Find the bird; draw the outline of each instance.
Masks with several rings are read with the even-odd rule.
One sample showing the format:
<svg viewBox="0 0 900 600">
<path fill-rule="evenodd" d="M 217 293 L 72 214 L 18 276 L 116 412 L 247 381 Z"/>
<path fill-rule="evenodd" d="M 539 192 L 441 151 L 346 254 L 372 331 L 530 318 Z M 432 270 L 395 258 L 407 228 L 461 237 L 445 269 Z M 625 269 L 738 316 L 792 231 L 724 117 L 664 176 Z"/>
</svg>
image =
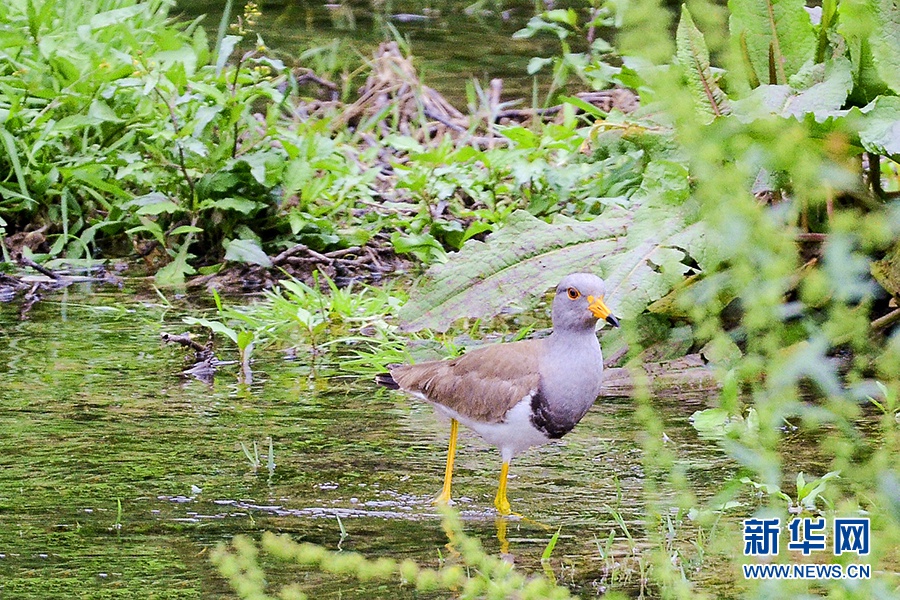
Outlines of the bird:
<svg viewBox="0 0 900 600">
<path fill-rule="evenodd" d="M 387 365 L 388 372 L 376 375 L 376 383 L 403 392 L 432 404 L 438 412 L 450 418 L 451 428 L 443 486 L 434 502 L 449 504 L 459 424 L 465 425 L 500 450 L 502 464 L 494 505 L 500 515 L 511 515 L 507 491 L 507 482 L 511 460 L 526 450 L 560 438 L 572 430 L 588 411 L 600 393 L 603 376 L 603 358 L 595 326 L 600 319 L 617 328 L 620 322 L 605 303 L 605 281 L 592 273 L 573 273 L 564 277 L 556 288 L 552 304 L 552 333 L 545 338 L 493 344 L 470 351 L 457 358 L 399 365 Z"/>
</svg>

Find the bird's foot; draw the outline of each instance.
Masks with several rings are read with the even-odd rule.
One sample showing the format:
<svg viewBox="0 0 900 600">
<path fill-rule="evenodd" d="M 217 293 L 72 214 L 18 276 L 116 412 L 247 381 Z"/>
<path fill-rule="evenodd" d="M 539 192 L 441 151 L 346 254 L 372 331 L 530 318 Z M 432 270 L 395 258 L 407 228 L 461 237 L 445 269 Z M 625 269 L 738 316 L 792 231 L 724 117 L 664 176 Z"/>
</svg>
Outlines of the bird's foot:
<svg viewBox="0 0 900 600">
<path fill-rule="evenodd" d="M 518 516 L 513 514 L 511 510 L 511 506 L 507 498 L 504 493 L 504 495 L 495 497 L 494 504 L 498 512 L 502 516 Z"/>
<path fill-rule="evenodd" d="M 449 490 L 441 490 L 443 491 L 433 498 L 432 503 L 435 505 L 439 505 L 448 506 L 453 504 Z"/>
</svg>

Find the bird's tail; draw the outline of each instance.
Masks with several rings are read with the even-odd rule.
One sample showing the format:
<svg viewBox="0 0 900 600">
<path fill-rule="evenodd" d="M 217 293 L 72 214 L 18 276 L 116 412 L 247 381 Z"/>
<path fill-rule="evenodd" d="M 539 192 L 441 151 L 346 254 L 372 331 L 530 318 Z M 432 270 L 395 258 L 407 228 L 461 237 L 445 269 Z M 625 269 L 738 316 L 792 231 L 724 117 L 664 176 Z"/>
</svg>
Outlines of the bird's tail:
<svg viewBox="0 0 900 600">
<path fill-rule="evenodd" d="M 375 382 L 380 385 L 384 386 L 390 389 L 399 389 L 399 385 L 388 371 L 384 373 L 376 374 L 375 378 Z"/>
</svg>

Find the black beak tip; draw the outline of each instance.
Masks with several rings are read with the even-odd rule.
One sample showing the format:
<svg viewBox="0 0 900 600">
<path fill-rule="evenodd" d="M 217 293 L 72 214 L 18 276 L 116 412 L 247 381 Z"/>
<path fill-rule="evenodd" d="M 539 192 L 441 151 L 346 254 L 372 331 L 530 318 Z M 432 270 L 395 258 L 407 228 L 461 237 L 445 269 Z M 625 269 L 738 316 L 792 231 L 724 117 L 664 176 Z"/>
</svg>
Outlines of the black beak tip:
<svg viewBox="0 0 900 600">
<path fill-rule="evenodd" d="M 615 327 L 620 327 L 619 320 L 613 315 L 611 314 L 607 316 L 605 320 L 611 325 Z"/>
</svg>

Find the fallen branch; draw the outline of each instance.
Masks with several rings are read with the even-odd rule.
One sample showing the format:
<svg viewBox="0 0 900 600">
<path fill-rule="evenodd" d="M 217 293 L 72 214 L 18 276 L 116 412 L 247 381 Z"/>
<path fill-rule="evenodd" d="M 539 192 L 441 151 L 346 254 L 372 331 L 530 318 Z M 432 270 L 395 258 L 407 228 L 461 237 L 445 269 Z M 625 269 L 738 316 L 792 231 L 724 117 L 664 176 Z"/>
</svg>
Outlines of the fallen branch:
<svg viewBox="0 0 900 600">
<path fill-rule="evenodd" d="M 179 334 L 170 334 L 163 331 L 160 335 L 161 340 L 166 343 L 174 343 L 191 349 L 199 353 L 211 351 L 211 345 L 203 345 L 192 339 L 189 333 Z"/>
<path fill-rule="evenodd" d="M 60 275 L 34 261 L 20 252 L 21 253 L 17 253 L 16 260 L 20 265 L 29 267 L 39 272 L 44 275 L 56 280 L 60 279 Z"/>
<path fill-rule="evenodd" d="M 900 307 L 887 314 L 871 322 L 871 327 L 873 330 L 877 330 L 885 328 L 897 321 L 900 320 Z"/>
</svg>

